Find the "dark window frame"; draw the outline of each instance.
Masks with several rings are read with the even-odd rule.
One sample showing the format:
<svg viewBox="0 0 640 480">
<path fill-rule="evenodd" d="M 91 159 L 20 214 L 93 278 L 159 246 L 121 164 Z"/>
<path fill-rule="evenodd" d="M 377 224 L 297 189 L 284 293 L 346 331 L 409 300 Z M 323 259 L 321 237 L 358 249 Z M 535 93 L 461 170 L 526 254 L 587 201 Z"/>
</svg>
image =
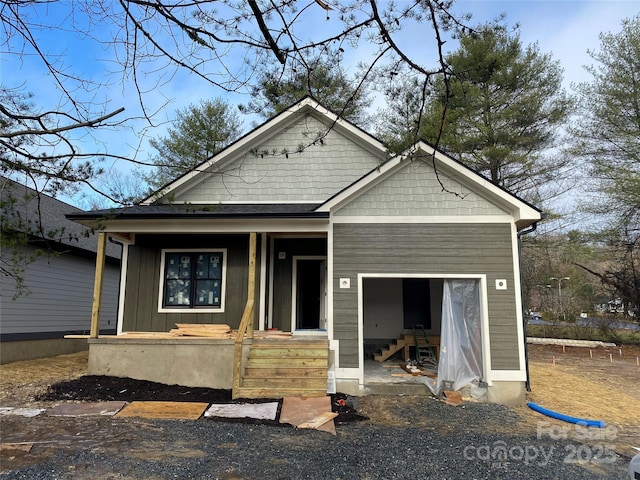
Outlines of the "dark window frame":
<svg viewBox="0 0 640 480">
<path fill-rule="evenodd" d="M 226 274 L 227 248 L 205 248 L 203 249 L 162 249 L 161 254 L 160 287 L 158 302 L 158 312 L 163 313 L 170 313 L 174 312 L 187 313 L 207 312 L 218 313 L 224 312 L 225 304 Z"/>
</svg>

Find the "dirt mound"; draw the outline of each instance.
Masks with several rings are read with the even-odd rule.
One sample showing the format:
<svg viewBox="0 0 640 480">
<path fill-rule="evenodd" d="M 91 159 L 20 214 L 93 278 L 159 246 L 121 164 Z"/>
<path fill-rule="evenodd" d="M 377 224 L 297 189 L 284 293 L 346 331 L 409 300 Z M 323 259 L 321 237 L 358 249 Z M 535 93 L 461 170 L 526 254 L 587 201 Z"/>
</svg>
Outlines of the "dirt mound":
<svg viewBox="0 0 640 480">
<path fill-rule="evenodd" d="M 49 386 L 45 393 L 36 396 L 36 401 L 55 401 L 66 400 L 89 401 L 173 401 L 215 403 L 231 403 L 231 391 L 229 390 L 182 386 L 178 385 L 169 385 L 148 381 L 106 376 L 89 376 L 80 377 L 72 380 L 59 382 Z"/>
</svg>

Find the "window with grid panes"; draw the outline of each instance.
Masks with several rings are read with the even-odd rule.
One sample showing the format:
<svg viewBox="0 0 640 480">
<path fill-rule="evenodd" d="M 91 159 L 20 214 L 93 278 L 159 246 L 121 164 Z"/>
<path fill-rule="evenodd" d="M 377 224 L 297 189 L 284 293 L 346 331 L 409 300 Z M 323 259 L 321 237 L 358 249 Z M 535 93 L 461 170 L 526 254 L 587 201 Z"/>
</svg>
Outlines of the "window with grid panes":
<svg viewBox="0 0 640 480">
<path fill-rule="evenodd" d="M 196 308 L 201 307 L 220 308 L 222 295 L 223 252 L 219 251 L 211 252 L 165 252 L 164 265 L 164 283 L 163 308 Z"/>
</svg>

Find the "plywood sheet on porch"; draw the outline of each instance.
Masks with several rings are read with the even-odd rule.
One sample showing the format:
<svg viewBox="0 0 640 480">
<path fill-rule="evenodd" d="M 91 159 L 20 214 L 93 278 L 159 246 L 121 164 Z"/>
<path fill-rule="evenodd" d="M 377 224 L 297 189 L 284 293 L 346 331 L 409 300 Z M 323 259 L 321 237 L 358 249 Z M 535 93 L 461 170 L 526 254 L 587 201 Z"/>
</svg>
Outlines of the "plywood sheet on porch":
<svg viewBox="0 0 640 480">
<path fill-rule="evenodd" d="M 102 335 L 98 338 L 128 338 L 145 339 L 149 338 L 154 339 L 174 339 L 178 338 L 182 339 L 199 338 L 230 339 L 235 339 L 237 334 L 237 330 L 227 329 L 227 325 L 204 324 L 177 324 L 178 328 L 172 329 L 168 332 L 150 331 L 133 331 L 123 332 L 117 335 Z M 255 330 L 253 336 L 255 339 L 288 339 L 292 337 L 292 333 L 275 330 Z M 64 338 L 73 339 L 86 339 L 91 337 L 88 335 L 65 335 Z"/>
<path fill-rule="evenodd" d="M 118 417 L 137 417 L 159 419 L 173 419 L 196 420 L 200 418 L 208 406 L 208 403 L 190 402 L 169 402 L 147 401 L 137 401 L 128 405 L 117 414 Z"/>
</svg>

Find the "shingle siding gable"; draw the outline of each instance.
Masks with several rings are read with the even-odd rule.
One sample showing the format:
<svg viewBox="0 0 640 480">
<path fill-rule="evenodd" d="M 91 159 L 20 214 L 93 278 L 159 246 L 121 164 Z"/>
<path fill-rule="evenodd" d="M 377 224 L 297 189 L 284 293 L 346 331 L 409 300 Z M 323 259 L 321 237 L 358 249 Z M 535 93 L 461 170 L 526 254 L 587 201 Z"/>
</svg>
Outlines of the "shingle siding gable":
<svg viewBox="0 0 640 480">
<path fill-rule="evenodd" d="M 457 216 L 507 215 L 505 211 L 442 172 L 438 172 L 438 178 L 431 164 L 416 160 L 383 180 L 355 199 L 335 212 L 336 216 Z"/>
<path fill-rule="evenodd" d="M 321 202 L 343 189 L 380 164 L 383 159 L 378 157 L 334 129 L 330 129 L 322 139 L 312 144 L 320 132 L 327 132 L 327 126 L 311 115 L 306 115 L 270 139 L 247 151 L 242 156 L 217 172 L 214 165 L 212 172 L 203 176 L 203 180 L 187 191 L 176 195 L 174 201 L 181 202 L 201 203 L 242 201 L 247 202 Z M 300 152 L 299 145 L 306 145 Z"/>
</svg>

